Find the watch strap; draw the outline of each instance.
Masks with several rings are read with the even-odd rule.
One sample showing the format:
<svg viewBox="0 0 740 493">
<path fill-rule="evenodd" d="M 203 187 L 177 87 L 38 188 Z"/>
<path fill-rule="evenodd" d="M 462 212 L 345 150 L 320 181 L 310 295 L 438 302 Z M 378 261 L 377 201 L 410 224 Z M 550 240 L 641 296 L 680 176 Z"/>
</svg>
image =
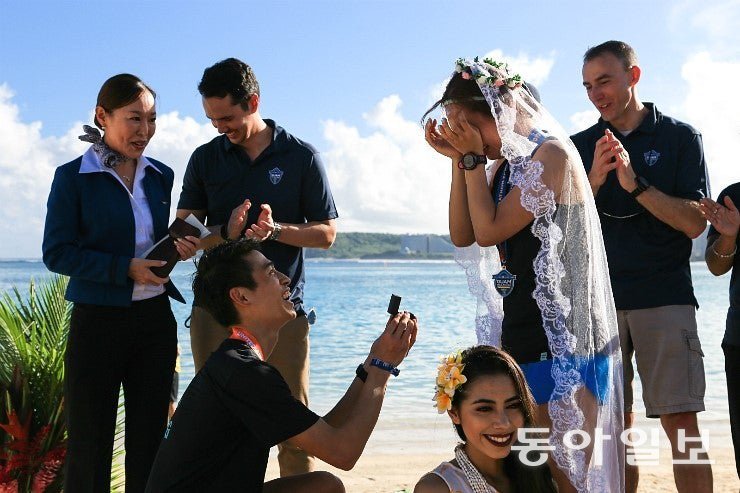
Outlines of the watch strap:
<svg viewBox="0 0 740 493">
<path fill-rule="evenodd" d="M 282 229 L 282 227 L 279 223 L 275 222 L 273 223 L 274 227 L 273 230 L 269 236 L 268 235 L 267 240 L 275 241 L 280 237 Z"/>
<path fill-rule="evenodd" d="M 636 198 L 650 187 L 650 185 L 645 178 L 638 176 L 635 178 L 636 188 L 629 194 L 634 198 Z"/>
<path fill-rule="evenodd" d="M 473 170 L 480 164 L 485 164 L 487 161 L 487 157 L 484 155 L 480 155 L 472 153 L 465 153 L 462 157 L 458 164 L 458 169 L 469 170 Z M 472 165 L 465 166 L 466 157 L 472 157 L 473 161 Z"/>
</svg>

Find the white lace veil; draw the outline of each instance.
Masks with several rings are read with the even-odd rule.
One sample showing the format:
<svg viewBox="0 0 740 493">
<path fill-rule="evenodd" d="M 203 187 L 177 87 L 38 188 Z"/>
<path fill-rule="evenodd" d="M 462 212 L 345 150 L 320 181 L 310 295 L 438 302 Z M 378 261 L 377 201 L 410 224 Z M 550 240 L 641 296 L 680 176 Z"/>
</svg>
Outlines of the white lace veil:
<svg viewBox="0 0 740 493">
<path fill-rule="evenodd" d="M 542 323 L 553 359 L 552 374 L 556 385 L 549 404 L 549 414 L 552 421 L 550 439 L 553 458 L 579 492 L 624 491 L 624 449 L 620 436 L 623 429 L 623 391 L 622 368 L 616 316 L 599 220 L 591 190 L 578 152 L 563 129 L 521 83 L 521 78 L 509 74 L 507 65 L 488 59 L 476 60 L 458 60 L 455 71 L 477 82 L 495 120 L 502 144 L 502 154 L 510 164 L 509 183 L 521 189 L 521 205 L 535 216 L 530 231 L 542 242 L 533 264 L 536 280 L 533 296 L 542 313 Z M 503 311 L 502 297 L 493 289 L 491 277 L 501 269 L 497 247 L 482 248 L 474 244 L 456 251 L 456 260 L 465 269 L 470 290 L 478 301 L 476 328 L 479 343 L 500 346 Z M 585 387 L 579 365 L 597 360 L 608 365 L 607 388 L 598 388 L 601 401 Z M 545 165 L 530 158 L 539 143 L 531 135 L 544 135 L 554 138 L 546 144 L 556 146 L 563 160 Z M 571 430 L 585 430 L 591 437 L 591 446 L 579 451 L 565 443 L 578 443 L 579 437 L 567 434 Z M 597 439 L 598 432 L 612 439 Z"/>
</svg>

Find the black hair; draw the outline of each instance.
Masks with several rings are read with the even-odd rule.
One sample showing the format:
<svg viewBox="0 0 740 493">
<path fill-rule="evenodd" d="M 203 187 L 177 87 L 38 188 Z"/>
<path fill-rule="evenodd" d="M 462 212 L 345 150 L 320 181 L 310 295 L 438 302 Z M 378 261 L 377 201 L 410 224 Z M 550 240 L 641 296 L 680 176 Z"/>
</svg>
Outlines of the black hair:
<svg viewBox="0 0 740 493">
<path fill-rule="evenodd" d="M 584 55 L 583 60 L 584 64 L 604 54 L 612 54 L 622 62 L 625 70 L 629 70 L 633 66 L 638 65 L 638 59 L 635 51 L 630 45 L 622 41 L 610 40 L 588 49 Z"/>
<path fill-rule="evenodd" d="M 463 78 L 461 73 L 455 72 L 448 83 L 441 98 L 432 105 L 421 118 L 422 125 L 428 115 L 449 100 L 453 100 L 458 104 L 471 111 L 486 115 L 492 118 L 491 113 L 491 108 L 485 100 L 479 86 L 475 80 Z"/>
<path fill-rule="evenodd" d="M 134 75 L 126 73 L 122 73 L 111 77 L 104 82 L 99 91 L 97 98 L 96 106 L 102 107 L 108 114 L 114 110 L 125 106 L 135 101 L 144 91 L 148 91 L 156 100 L 156 93 L 138 77 Z M 103 128 L 96 116 L 93 121 L 98 128 Z"/>
<path fill-rule="evenodd" d="M 484 376 L 504 375 L 510 377 L 513 382 L 517 396 L 520 400 L 524 417 L 524 428 L 531 428 L 536 427 L 536 403 L 528 386 L 524 375 L 520 367 L 510 355 L 504 351 L 492 346 L 481 345 L 468 348 L 462 352 L 463 375 L 467 378 L 466 382 L 457 388 L 452 400 L 452 407 L 459 410 L 460 403 L 466 399 L 466 391 L 472 383 Z M 518 453 L 511 452 L 504 460 L 504 472 L 510 479 L 515 492 L 555 493 L 556 491 L 547 463 L 537 466 L 529 466 L 522 463 Z M 462 426 L 455 424 L 455 430 L 462 441 L 467 442 Z"/>
<path fill-rule="evenodd" d="M 470 111 L 479 113 L 485 116 L 492 118 L 491 113 L 491 108 L 485 99 L 481 90 L 477 82 L 471 78 L 466 80 L 461 73 L 455 72 L 451 78 L 446 87 L 442 97 L 429 108 L 421 118 L 422 126 L 427 116 L 447 101 L 451 100 Z M 537 103 L 541 103 L 540 95 L 537 89 L 534 85 L 523 82 L 522 85 L 524 89 L 530 93 Z M 509 88 L 505 86 L 501 86 L 499 90 L 504 98 L 510 97 Z"/>
<path fill-rule="evenodd" d="M 255 250 L 259 251 L 259 243 L 253 240 L 244 239 L 237 241 L 228 241 L 205 251 L 197 263 L 197 269 L 192 280 L 192 288 L 197 305 L 209 312 L 222 326 L 229 326 L 239 323 L 238 314 L 230 298 L 230 290 L 235 287 L 244 287 L 251 290 L 255 289 L 257 284 L 253 276 L 253 267 L 247 259 L 248 254 Z"/>
<path fill-rule="evenodd" d="M 234 105 L 239 104 L 244 110 L 248 110 L 248 101 L 251 96 L 260 94 L 259 85 L 253 71 L 249 65 L 235 58 L 229 58 L 216 63 L 205 70 L 197 89 L 203 98 L 215 97 L 222 98 L 229 94 Z"/>
</svg>

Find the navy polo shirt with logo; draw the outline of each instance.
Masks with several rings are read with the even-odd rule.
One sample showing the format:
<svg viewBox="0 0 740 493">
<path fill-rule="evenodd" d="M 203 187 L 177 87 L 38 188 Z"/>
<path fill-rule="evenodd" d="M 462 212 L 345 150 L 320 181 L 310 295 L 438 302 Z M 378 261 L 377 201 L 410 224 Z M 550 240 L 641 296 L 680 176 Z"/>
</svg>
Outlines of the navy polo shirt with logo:
<svg viewBox="0 0 740 493">
<path fill-rule="evenodd" d="M 698 305 L 693 290 L 689 261 L 693 240 L 658 219 L 643 207 L 620 186 L 615 171 L 611 171 L 595 198 L 603 234 L 615 303 L 617 310 L 641 309 L 672 305 Z M 605 129 L 609 128 L 628 151 L 632 167 L 637 175 L 645 178 L 652 186 L 672 197 L 697 200 L 707 195 L 706 166 L 700 133 L 689 125 L 662 114 L 650 103 L 644 103 L 649 112 L 637 128 L 625 136 L 601 119 L 593 126 L 571 137 L 579 152 L 587 172 L 592 166 L 596 141 L 604 135 Z"/>
<path fill-rule="evenodd" d="M 318 152 L 313 146 L 294 137 L 270 120 L 265 119 L 266 124 L 274 129 L 272 143 L 253 161 L 242 147 L 231 143 L 224 134 L 195 149 L 188 164 L 183 181 L 183 187 L 177 209 L 207 210 L 207 225 L 216 225 L 228 222 L 232 210 L 248 198 L 252 204 L 247 217 L 248 226 L 255 223 L 261 211 L 260 204 L 271 205 L 274 220 L 279 223 L 300 224 L 307 222 L 329 220 L 338 217 L 322 161 Z M 291 278 L 291 297 L 299 314 L 303 314 L 304 261 L 302 248 L 275 241 L 264 241 L 262 245 L 262 253 L 273 262 L 277 269 Z"/>
</svg>

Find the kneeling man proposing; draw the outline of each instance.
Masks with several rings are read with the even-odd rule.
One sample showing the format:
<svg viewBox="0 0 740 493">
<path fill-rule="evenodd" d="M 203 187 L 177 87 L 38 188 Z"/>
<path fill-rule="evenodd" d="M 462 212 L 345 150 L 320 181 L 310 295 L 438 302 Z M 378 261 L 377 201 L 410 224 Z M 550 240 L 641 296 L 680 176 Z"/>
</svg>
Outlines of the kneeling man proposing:
<svg viewBox="0 0 740 493">
<path fill-rule="evenodd" d="M 186 390 L 159 449 L 147 486 L 147 492 L 182 491 L 233 491 L 274 493 L 281 492 L 345 492 L 341 480 L 327 472 L 314 472 L 263 482 L 270 448 L 286 440 L 343 471 L 351 469 L 359 458 L 378 419 L 388 379 L 405 357 L 416 340 L 417 322 L 407 311 L 392 315 L 345 394 L 326 416 L 320 417 L 294 398 L 279 372 L 265 362 L 277 341 L 280 328 L 296 316 L 289 294 L 289 278 L 275 269 L 273 263 L 259 252 L 254 241 L 227 242 L 205 252 L 199 262 L 193 282 L 193 291 L 201 306 L 223 325 L 231 328 L 232 333 L 210 357 Z"/>
</svg>

